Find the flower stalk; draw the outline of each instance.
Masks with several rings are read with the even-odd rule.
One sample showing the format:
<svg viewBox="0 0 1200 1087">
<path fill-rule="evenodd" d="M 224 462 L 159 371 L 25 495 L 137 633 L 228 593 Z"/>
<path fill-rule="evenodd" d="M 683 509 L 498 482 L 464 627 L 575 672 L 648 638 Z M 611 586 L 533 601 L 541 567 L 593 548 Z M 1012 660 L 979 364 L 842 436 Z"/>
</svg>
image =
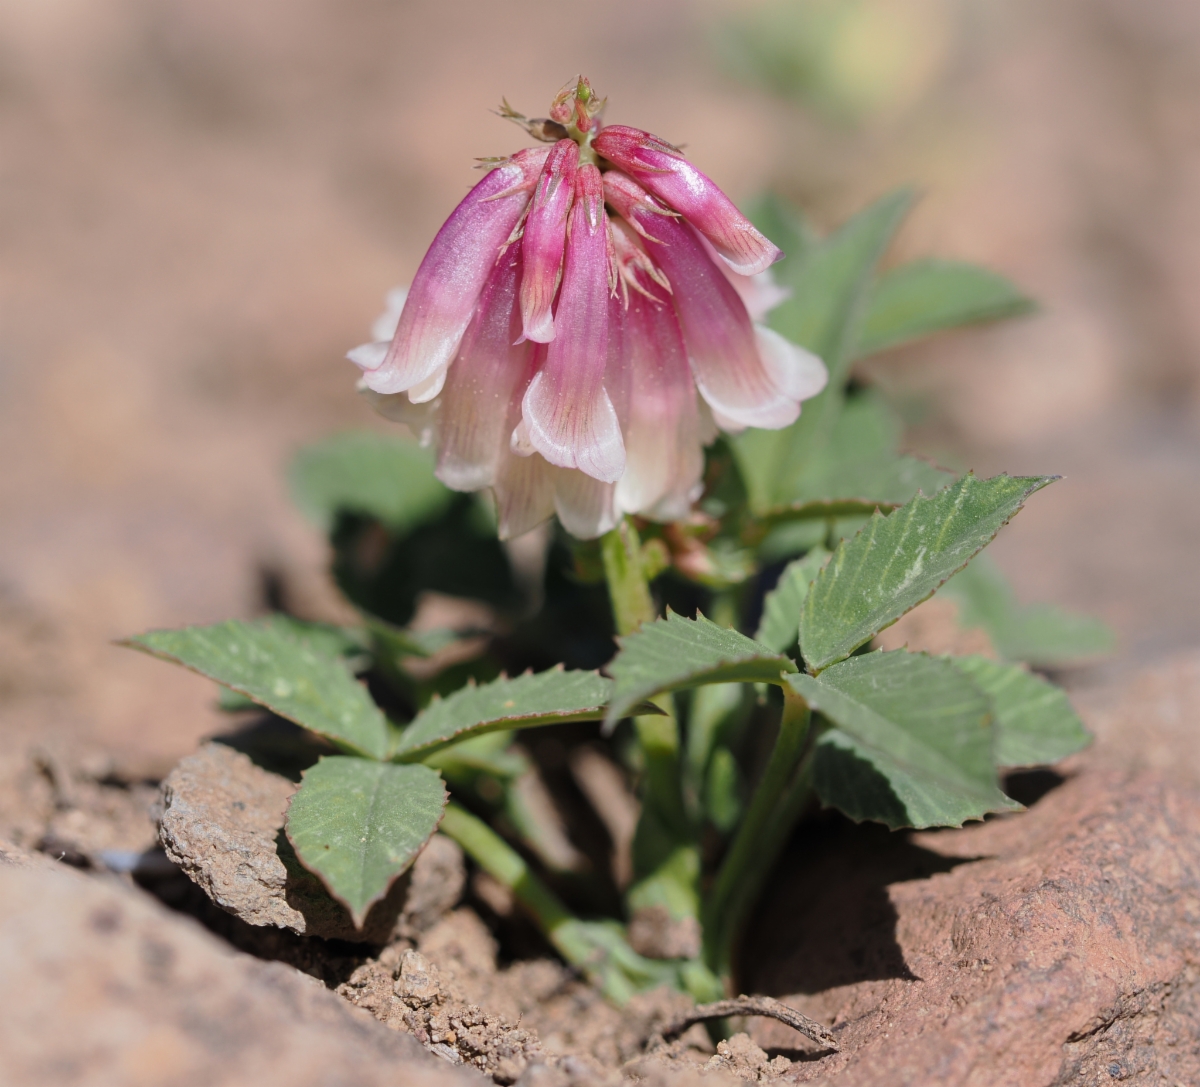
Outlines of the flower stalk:
<svg viewBox="0 0 1200 1087">
<path fill-rule="evenodd" d="M 704 908 L 705 958 L 712 969 L 726 978 L 731 972 L 734 941 L 747 911 L 751 908 L 808 795 L 811 772 L 811 761 L 806 759 L 812 712 L 804 698 L 785 685 L 783 711 L 775 744 L 765 770 L 737 832 L 718 871 Z"/>
</svg>

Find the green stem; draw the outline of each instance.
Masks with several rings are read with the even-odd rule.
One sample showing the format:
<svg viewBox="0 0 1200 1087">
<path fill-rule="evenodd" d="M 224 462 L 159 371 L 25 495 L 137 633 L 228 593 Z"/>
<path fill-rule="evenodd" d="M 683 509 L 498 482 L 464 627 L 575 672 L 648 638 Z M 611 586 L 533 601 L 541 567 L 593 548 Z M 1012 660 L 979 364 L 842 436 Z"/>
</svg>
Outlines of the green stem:
<svg viewBox="0 0 1200 1087">
<path fill-rule="evenodd" d="M 772 840 L 780 838 L 777 825 L 804 752 L 811 716 L 807 702 L 789 687 L 784 687 L 784 706 L 778 735 L 767 766 L 739 828 L 718 872 L 705 906 L 706 955 L 710 965 L 722 975 L 728 975 L 733 943 L 740 922 L 775 858 L 765 846 Z"/>
<path fill-rule="evenodd" d="M 766 880 L 786 846 L 793 830 L 811 796 L 812 791 L 813 765 L 810 748 L 784 792 L 776 815 L 765 833 L 756 858 L 756 867 L 736 890 L 726 906 L 718 936 L 720 941 L 719 952 L 723 976 L 729 976 L 740 936 L 748 916 L 758 901 Z"/>
<path fill-rule="evenodd" d="M 588 975 L 612 1002 L 622 1006 L 637 992 L 667 983 L 686 990 L 701 1000 L 710 1000 L 721 993 L 719 983 L 701 962 L 682 963 L 645 959 L 630 948 L 622 926 L 614 921 L 584 921 L 574 916 L 561 900 L 536 876 L 520 855 L 482 821 L 452 801 L 447 806 L 439 829 L 462 847 L 481 868 L 508 888 L 565 960 Z"/>
<path fill-rule="evenodd" d="M 522 857 L 485 823 L 455 803 L 450 801 L 438 829 L 459 844 L 468 855 L 496 880 L 509 889 L 517 900 L 556 947 L 572 965 L 583 966 L 572 954 L 575 949 L 569 946 L 560 946 L 555 936 L 576 919 L 556 895 L 537 876 Z"/>
<path fill-rule="evenodd" d="M 642 623 L 652 621 L 658 616 L 642 565 L 640 541 L 636 529 L 628 519 L 624 519 L 618 526 L 603 536 L 601 540 L 602 557 L 617 634 L 623 636 L 634 632 Z"/>
<path fill-rule="evenodd" d="M 665 714 L 634 718 L 634 725 L 645 762 L 647 801 L 653 805 L 668 828 L 679 837 L 690 838 L 680 782 L 680 738 L 671 695 L 663 695 L 652 700 Z M 635 526 L 625 519 L 601 539 L 601 551 L 616 631 L 619 636 L 631 634 L 643 624 L 657 619 L 657 612 L 643 566 L 640 540 Z"/>
</svg>

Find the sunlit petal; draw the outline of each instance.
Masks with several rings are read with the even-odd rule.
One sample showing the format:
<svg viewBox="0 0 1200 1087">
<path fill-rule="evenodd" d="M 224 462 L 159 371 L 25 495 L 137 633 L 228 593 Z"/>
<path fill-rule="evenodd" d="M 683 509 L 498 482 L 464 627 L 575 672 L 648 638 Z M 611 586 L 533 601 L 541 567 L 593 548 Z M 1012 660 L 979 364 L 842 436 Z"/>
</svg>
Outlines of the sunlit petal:
<svg viewBox="0 0 1200 1087">
<path fill-rule="evenodd" d="M 525 393 L 523 412 L 531 443 L 550 463 L 565 468 L 577 468 L 601 481 L 615 482 L 624 470 L 624 450 L 617 416 L 604 385 L 608 335 L 609 269 L 607 229 L 600 175 L 595 166 L 586 165 L 579 168 L 561 289 L 555 315 L 555 337 L 546 347 L 545 361 Z"/>
<path fill-rule="evenodd" d="M 521 328 L 517 297 L 522 268 L 521 248 L 512 246 L 500 257 L 483 289 L 474 319 L 466 332 L 442 394 L 437 476 L 448 486 L 458 490 L 477 490 L 491 485 L 501 457 L 508 455 L 509 436 L 528 377 L 532 344 L 514 344 Z"/>
<path fill-rule="evenodd" d="M 524 265 L 520 289 L 520 304 L 524 337 L 536 342 L 548 342 L 554 338 L 553 300 L 561 275 L 570 209 L 573 201 L 579 154 L 578 146 L 574 140 L 562 139 L 552 148 L 531 200 L 521 243 Z"/>
<path fill-rule="evenodd" d="M 390 349 L 382 363 L 364 374 L 368 386 L 381 393 L 402 392 L 421 385 L 440 369 L 451 364 L 475 308 L 479 294 L 503 246 L 507 242 L 526 207 L 549 148 L 522 151 L 488 173 L 461 202 L 442 227 L 425 256 L 409 290 Z"/>
<path fill-rule="evenodd" d="M 613 125 L 602 129 L 593 142 L 596 151 L 630 175 L 673 210 L 680 213 L 705 236 L 734 271 L 747 276 L 762 272 L 784 254 L 755 228 L 737 209 L 730 199 L 706 176 L 698 170 L 674 147 L 650 133 L 625 126 Z"/>
</svg>

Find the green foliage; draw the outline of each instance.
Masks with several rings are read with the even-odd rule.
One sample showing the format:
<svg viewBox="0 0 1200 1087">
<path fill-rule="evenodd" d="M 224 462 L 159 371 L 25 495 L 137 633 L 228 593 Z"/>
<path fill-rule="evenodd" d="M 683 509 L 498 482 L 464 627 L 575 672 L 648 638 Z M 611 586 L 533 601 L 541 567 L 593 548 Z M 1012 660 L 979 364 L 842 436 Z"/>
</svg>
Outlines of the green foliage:
<svg viewBox="0 0 1200 1087">
<path fill-rule="evenodd" d="M 733 630 L 717 625 L 698 613 L 694 621 L 669 611 L 666 617 L 645 625 L 636 632 L 619 639 L 620 651 L 606 669 L 616 682 L 604 723 L 610 726 L 629 714 L 641 701 L 662 693 L 710 683 L 748 682 L 772 682 L 778 684 L 783 673 L 797 671 L 791 660 Z"/>
<path fill-rule="evenodd" d="M 302 864 L 320 877 L 333 896 L 347 907 L 356 925 L 361 927 L 369 908 L 386 894 L 389 887 L 409 866 L 437 828 L 448 797 L 438 772 L 423 766 L 403 766 L 346 756 L 325 757 L 304 773 L 299 790 L 292 796 L 285 830 Z"/>
<path fill-rule="evenodd" d="M 827 442 L 812 451 L 807 458 L 768 477 L 750 470 L 747 474 L 752 506 L 761 518 L 773 520 L 870 514 L 875 508 L 891 509 L 913 498 L 919 490 L 929 494 L 951 483 L 955 476 L 922 459 L 898 453 L 902 426 L 893 412 L 878 396 L 868 393 L 850 397 L 833 426 Z"/>
<path fill-rule="evenodd" d="M 864 356 L 953 328 L 1027 314 L 1036 308 L 1035 304 L 1001 275 L 968 264 L 937 260 L 920 260 L 891 270 L 880 277 L 871 290 L 857 347 L 858 355 Z"/>
<path fill-rule="evenodd" d="M 293 498 L 300 510 L 326 532 L 331 531 L 340 512 L 368 515 L 396 531 L 405 531 L 436 516 L 448 505 L 454 496 L 433 474 L 431 454 L 410 440 L 364 432 L 352 432 L 331 438 L 302 450 L 294 459 L 289 472 Z"/>
<path fill-rule="evenodd" d="M 831 666 L 819 676 L 789 676 L 791 686 L 836 727 L 824 733 L 818 743 L 814 767 L 815 787 L 824 804 L 834 806 L 856 821 L 878 821 L 893 827 L 957 826 L 991 812 L 1020 808 L 999 790 L 994 762 L 990 704 L 986 695 L 951 662 L 905 651 L 861 655 Z"/>
<path fill-rule="evenodd" d="M 810 587 L 829 555 L 823 548 L 815 548 L 802 558 L 792 562 L 783 571 L 775 588 L 765 596 L 762 619 L 754 639 L 771 650 L 782 653 L 791 649 L 797 642 L 802 609 Z"/>
<path fill-rule="evenodd" d="M 742 812 L 740 771 L 736 758 L 728 747 L 717 747 L 713 752 L 709 763 L 704 795 L 704 809 L 707 819 L 720 831 L 728 833 L 734 829 Z"/>
<path fill-rule="evenodd" d="M 329 747 L 314 735 L 287 765 L 293 778 L 307 766 L 286 830 L 299 858 L 360 921 L 439 827 L 510 892 L 562 956 L 619 1004 L 644 988 L 669 983 L 703 1000 L 718 997 L 755 899 L 813 793 L 855 819 L 918 827 L 948 825 L 1017 807 L 998 787 L 997 766 L 1042 765 L 1079 749 L 1088 737 L 1061 691 L 1016 665 L 975 658 L 949 660 L 904 652 L 851 654 L 948 580 L 964 624 L 983 626 L 1003 656 L 1050 666 L 1110 648 L 1110 636 L 1099 625 L 1045 608 L 1022 608 L 998 572 L 973 557 L 1050 477 L 961 479 L 902 452 L 902 423 L 879 395 L 850 377 L 853 363 L 866 355 L 950 328 L 1027 312 L 1032 304 L 1000 276 L 962 264 L 923 260 L 880 273 L 880 261 L 912 202 L 907 190 L 886 195 L 826 238 L 818 237 L 788 203 L 767 196 L 752 210 L 756 223 L 788 253 L 772 272 L 790 295 L 769 318 L 774 329 L 817 353 L 829 367 L 830 383 L 791 427 L 722 437 L 709 449 L 699 516 L 669 527 L 626 520 L 603 540 L 579 542 L 556 529 L 539 585 L 495 538 L 495 520 L 479 497 L 451 493 L 435 479 L 430 455 L 408 441 L 365 434 L 336 437 L 300 453 L 289 472 L 296 502 L 330 536 L 336 582 L 365 618 L 348 628 L 286 618 L 144 634 L 128 643 L 223 683 L 228 709 L 263 706 L 330 740 L 346 754 L 318 759 Z M 655 961 L 635 953 L 618 921 L 579 919 L 559 895 L 592 912 L 618 912 L 608 882 L 528 800 L 536 762 L 513 739 L 521 729 L 603 719 L 606 733 L 627 715 L 634 720 L 611 741 L 641 802 L 623 910 L 663 905 L 673 917 L 703 919 L 704 957 L 689 962 Z M 426 592 L 484 602 L 489 618 L 480 631 L 406 630 Z M 747 636 L 765 566 L 794 557 L 765 598 L 755 639 Z M 587 728 L 566 733 L 564 742 L 596 742 Z M 394 725 L 355 676 L 368 678 Z"/>
<path fill-rule="evenodd" d="M 363 686 L 353 676 L 345 663 L 326 654 L 331 640 L 322 633 L 315 644 L 292 637 L 292 625 L 284 623 L 231 621 L 211 626 L 151 631 L 128 640 L 125 644 L 165 660 L 172 661 L 208 677 L 297 724 L 326 737 L 346 751 L 379 758 L 385 754 L 388 741 L 388 723 Z"/>
<path fill-rule="evenodd" d="M 805 661 L 816 672 L 844 658 L 927 597 L 985 546 L 1031 495 L 1056 477 L 1010 477 L 1003 475 L 982 480 L 969 474 L 933 497 L 919 496 L 887 517 L 877 513 L 851 540 L 841 543 L 807 595 L 800 627 L 800 641 Z"/>
<path fill-rule="evenodd" d="M 999 654 L 1006 659 L 1024 661 L 1038 667 L 1059 667 L 1111 653 L 1115 648 L 1115 636 L 1103 622 L 1093 617 L 1071 614 L 1047 604 L 1021 605 L 1003 574 L 986 556 L 980 556 L 952 578 L 943 589 L 959 604 L 959 623 L 966 627 L 983 627 Z"/>
<path fill-rule="evenodd" d="M 431 592 L 480 600 L 501 609 L 510 609 L 520 603 L 520 594 L 514 582 L 509 560 L 481 501 L 474 496 L 454 495 L 448 506 L 436 510 L 427 520 L 399 529 L 389 529 L 375 518 L 343 512 L 339 517 L 331 537 L 335 552 L 333 571 L 339 587 L 350 601 L 369 614 L 401 628 L 412 620 L 421 594 Z"/>
<path fill-rule="evenodd" d="M 1014 664 L 999 663 L 979 656 L 949 659 L 987 694 L 992 702 L 996 735 L 994 757 L 998 766 L 1015 767 L 1051 764 L 1087 746 L 1090 737 L 1062 689 Z"/>
<path fill-rule="evenodd" d="M 467 685 L 446 698 L 434 701 L 420 713 L 398 738 L 391 757 L 400 761 L 417 761 L 445 746 L 469 737 L 496 731 L 602 719 L 613 688 L 612 682 L 594 672 L 566 671 L 560 667 L 538 674 L 526 674 L 512 679 L 502 678 L 482 686 Z M 647 712 L 658 712 L 652 707 L 646 707 Z"/>
<path fill-rule="evenodd" d="M 793 261 L 803 256 L 809 248 L 817 244 L 818 240 L 799 209 L 771 191 L 762 194 L 743 209 L 756 227 L 784 252 L 786 258 Z"/>
<path fill-rule="evenodd" d="M 771 312 L 769 324 L 783 335 L 818 354 L 829 369 L 829 384 L 821 394 L 804 404 L 800 419 L 793 425 L 778 431 L 748 430 L 731 441 L 750 495 L 771 493 L 774 479 L 792 474 L 828 441 L 841 409 L 850 364 L 855 354 L 859 327 L 878 262 L 911 204 L 911 192 L 901 189 L 877 201 L 828 238 L 805 249 L 793 260 L 782 261 L 775 269 L 779 282 L 792 290 L 791 298 Z"/>
</svg>

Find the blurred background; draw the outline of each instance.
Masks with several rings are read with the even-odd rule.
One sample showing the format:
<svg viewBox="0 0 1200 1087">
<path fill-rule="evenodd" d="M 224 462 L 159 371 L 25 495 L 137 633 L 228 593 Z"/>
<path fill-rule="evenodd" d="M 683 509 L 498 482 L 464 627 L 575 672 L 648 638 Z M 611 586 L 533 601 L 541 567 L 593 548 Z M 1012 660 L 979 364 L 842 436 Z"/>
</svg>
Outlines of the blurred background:
<svg viewBox="0 0 1200 1087">
<path fill-rule="evenodd" d="M 959 468 L 1062 473 L 1067 479 L 1036 499 L 992 549 L 1026 601 L 1047 600 L 1102 615 L 1120 634 L 1119 670 L 1200 641 L 1200 97 L 1200 5 L 1188 0 L 611 0 L 604 4 L 539 0 L 0 0 L 0 728 L 9 738 L 104 745 L 153 776 L 218 726 L 211 685 L 110 644 L 141 629 L 249 615 L 279 600 L 309 617 L 336 617 L 339 606 L 324 578 L 324 541 L 290 507 L 282 472 L 297 447 L 342 428 L 383 426 L 354 394 L 355 368 L 341 356 L 364 339 L 389 287 L 409 280 L 435 230 L 474 180 L 473 159 L 526 146 L 522 132 L 489 112 L 502 98 L 537 116 L 568 77 L 583 71 L 610 100 L 608 119 L 650 129 L 674 142 L 739 201 L 773 186 L 827 230 L 888 188 L 909 181 L 924 195 L 890 259 L 935 255 L 994 266 L 1043 303 L 1040 315 L 872 361 L 870 374 L 911 421 L 910 447 Z"/>
</svg>

